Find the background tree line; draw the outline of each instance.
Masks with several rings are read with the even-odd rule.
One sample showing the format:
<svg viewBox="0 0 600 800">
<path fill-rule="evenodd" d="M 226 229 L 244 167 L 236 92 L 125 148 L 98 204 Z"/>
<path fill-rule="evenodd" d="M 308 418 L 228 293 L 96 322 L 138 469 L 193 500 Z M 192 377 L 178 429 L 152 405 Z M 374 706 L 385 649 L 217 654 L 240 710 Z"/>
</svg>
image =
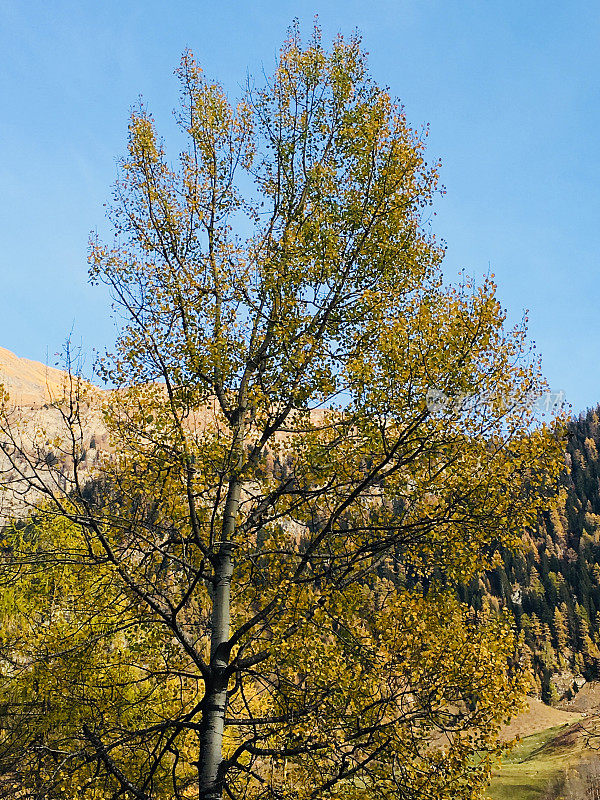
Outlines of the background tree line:
<svg viewBox="0 0 600 800">
<path fill-rule="evenodd" d="M 491 570 L 460 587 L 458 595 L 477 610 L 508 608 L 514 616 L 519 635 L 522 658 L 534 673 L 537 691 L 545 702 L 552 702 L 577 690 L 575 679 L 597 680 L 600 674 L 600 496 L 600 466 L 598 462 L 600 443 L 599 407 L 569 422 L 565 464 L 560 479 L 560 493 L 556 508 L 543 512 L 536 527 L 523 533 L 523 547 L 515 551 L 502 550 L 502 560 Z"/>
</svg>

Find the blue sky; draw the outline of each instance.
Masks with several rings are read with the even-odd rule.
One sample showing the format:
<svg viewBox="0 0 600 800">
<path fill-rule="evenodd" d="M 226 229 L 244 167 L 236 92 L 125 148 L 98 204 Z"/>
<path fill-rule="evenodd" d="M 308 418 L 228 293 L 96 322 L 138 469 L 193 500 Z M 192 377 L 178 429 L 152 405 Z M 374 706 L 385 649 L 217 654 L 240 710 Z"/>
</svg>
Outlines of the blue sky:
<svg viewBox="0 0 600 800">
<path fill-rule="evenodd" d="M 0 344 L 23 356 L 52 363 L 70 329 L 88 352 L 109 345 L 115 336 L 106 294 L 87 285 L 86 254 L 89 231 L 106 229 L 103 209 L 116 173 L 116 158 L 124 152 L 128 112 L 141 94 L 167 134 L 178 89 L 173 72 L 185 47 L 190 47 L 210 77 L 218 79 L 235 95 L 247 74 L 271 70 L 288 25 L 296 15 L 307 33 L 317 12 L 326 38 L 360 29 L 374 77 L 404 103 L 409 121 L 415 128 L 430 122 L 429 157 L 442 159 L 442 180 L 448 194 L 438 203 L 434 229 L 448 244 L 445 275 L 454 280 L 461 269 L 478 277 L 490 269 L 496 274 L 501 301 L 515 321 L 529 308 L 531 336 L 537 343 L 551 387 L 564 390 L 575 412 L 600 402 L 599 338 L 600 279 L 600 155 L 600 2 L 531 0 L 332 0 L 328 2 L 163 0 L 44 0 L 0 0 Z"/>
</svg>

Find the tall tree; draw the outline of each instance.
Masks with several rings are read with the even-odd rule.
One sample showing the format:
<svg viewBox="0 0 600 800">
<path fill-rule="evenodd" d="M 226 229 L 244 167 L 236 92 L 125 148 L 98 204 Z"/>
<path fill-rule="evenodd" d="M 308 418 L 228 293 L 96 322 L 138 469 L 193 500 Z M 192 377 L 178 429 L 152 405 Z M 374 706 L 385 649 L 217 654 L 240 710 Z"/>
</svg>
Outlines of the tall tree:
<svg viewBox="0 0 600 800">
<path fill-rule="evenodd" d="M 499 542 L 509 546 L 534 519 L 555 481 L 560 442 L 545 426 L 532 430 L 527 398 L 543 385 L 522 326 L 507 332 L 492 280 L 445 288 L 439 271 L 443 250 L 426 228 L 438 172 L 424 161 L 423 137 L 409 128 L 401 108 L 369 78 L 358 38 L 336 40 L 327 53 L 317 31 L 305 47 L 295 27 L 283 47 L 275 74 L 233 108 L 219 86 L 206 80 L 189 52 L 178 70 L 182 91 L 178 122 L 188 145 L 172 166 L 144 107 L 132 114 L 128 144 L 111 212 L 115 243 L 91 242 L 91 279 L 108 283 L 124 323 L 113 355 L 101 361 L 100 372 L 116 386 L 103 406 L 113 450 L 91 473 L 80 468 L 85 426 L 77 391 L 61 406 L 69 435 L 44 458 L 44 446 L 25 448 L 5 415 L 6 458 L 45 498 L 43 512 L 68 524 L 69 537 L 6 550 L 6 560 L 33 564 L 37 553 L 68 553 L 91 590 L 62 596 L 63 614 L 80 615 L 83 640 L 66 647 L 73 630 L 62 630 L 64 654 L 85 646 L 113 654 L 121 620 L 129 626 L 122 646 L 136 665 L 106 682 L 80 667 L 80 727 L 62 726 L 60 747 L 51 745 L 59 726 L 39 733 L 37 754 L 67 753 L 53 775 L 75 766 L 86 774 L 85 790 L 93 798 L 101 776 L 116 797 L 284 798 L 472 798 L 485 783 L 501 722 L 513 710 L 522 685 L 509 626 L 454 601 L 452 588 L 486 566 Z M 111 599 L 110 625 L 93 613 L 95 598 Z M 27 682 L 30 672 L 7 667 L 7 676 Z"/>
</svg>

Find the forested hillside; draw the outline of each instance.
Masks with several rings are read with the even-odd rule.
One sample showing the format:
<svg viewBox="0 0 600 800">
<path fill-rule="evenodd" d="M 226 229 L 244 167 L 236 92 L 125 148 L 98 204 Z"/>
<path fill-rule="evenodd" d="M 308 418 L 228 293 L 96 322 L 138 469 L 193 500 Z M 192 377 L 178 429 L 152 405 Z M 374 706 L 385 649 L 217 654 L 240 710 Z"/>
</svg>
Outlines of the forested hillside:
<svg viewBox="0 0 600 800">
<path fill-rule="evenodd" d="M 506 607 L 513 612 L 521 638 L 521 654 L 524 662 L 531 665 L 540 695 L 545 702 L 552 702 L 564 696 L 568 698 L 582 681 L 598 679 L 600 675 L 600 468 L 598 460 L 600 445 L 600 406 L 570 423 L 565 469 L 561 477 L 561 492 L 557 508 L 544 514 L 535 534 L 524 533 L 524 547 L 522 553 L 504 552 L 495 569 L 460 590 L 461 596 L 478 609 Z"/>
</svg>

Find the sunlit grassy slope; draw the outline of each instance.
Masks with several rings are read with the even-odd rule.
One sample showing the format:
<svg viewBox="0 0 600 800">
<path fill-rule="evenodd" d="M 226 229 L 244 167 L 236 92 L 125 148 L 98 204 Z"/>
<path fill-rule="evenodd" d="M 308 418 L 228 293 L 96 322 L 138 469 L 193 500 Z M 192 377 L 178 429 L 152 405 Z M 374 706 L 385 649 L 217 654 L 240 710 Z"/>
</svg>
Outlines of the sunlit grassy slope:
<svg viewBox="0 0 600 800">
<path fill-rule="evenodd" d="M 493 779 L 489 794 L 492 800 L 540 800 L 551 785 L 563 772 L 574 766 L 589 754 L 589 748 L 586 744 L 587 734 L 580 722 L 553 727 L 526 737 L 521 740 L 507 757 Z"/>
</svg>

